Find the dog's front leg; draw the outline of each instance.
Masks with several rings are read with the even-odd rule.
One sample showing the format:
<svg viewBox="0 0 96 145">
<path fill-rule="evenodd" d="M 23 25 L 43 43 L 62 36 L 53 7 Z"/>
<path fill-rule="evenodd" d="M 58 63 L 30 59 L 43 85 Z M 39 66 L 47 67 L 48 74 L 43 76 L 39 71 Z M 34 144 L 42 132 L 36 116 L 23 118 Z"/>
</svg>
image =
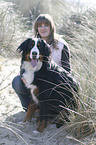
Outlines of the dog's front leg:
<svg viewBox="0 0 96 145">
<path fill-rule="evenodd" d="M 39 121 L 41 120 L 39 118 L 37 131 L 42 132 L 43 132 L 44 128 L 45 128 L 47 123 L 46 120 Z"/>
<path fill-rule="evenodd" d="M 31 120 L 32 117 L 35 112 L 38 108 L 38 104 L 37 106 L 34 102 L 31 102 L 28 107 L 26 116 L 24 121 L 22 122 L 26 122 L 27 120 Z"/>
<path fill-rule="evenodd" d="M 44 128 L 46 127 L 47 123 L 48 113 L 47 115 L 48 109 L 47 111 L 48 107 L 47 109 L 47 103 L 43 101 L 40 103 L 40 118 L 39 118 L 37 131 L 42 132 L 43 132 Z"/>
</svg>

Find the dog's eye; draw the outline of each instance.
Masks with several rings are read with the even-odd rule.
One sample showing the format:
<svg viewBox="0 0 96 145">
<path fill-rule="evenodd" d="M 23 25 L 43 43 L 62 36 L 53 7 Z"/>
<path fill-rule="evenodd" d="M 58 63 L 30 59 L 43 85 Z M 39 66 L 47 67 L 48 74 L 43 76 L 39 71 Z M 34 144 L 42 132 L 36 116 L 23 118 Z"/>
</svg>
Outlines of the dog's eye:
<svg viewBox="0 0 96 145">
<path fill-rule="evenodd" d="M 37 47 L 40 47 L 40 43 L 39 44 L 38 42 Z"/>
<path fill-rule="evenodd" d="M 35 44 L 34 40 L 33 42 L 32 40 L 32 46 L 36 45 Z"/>
</svg>

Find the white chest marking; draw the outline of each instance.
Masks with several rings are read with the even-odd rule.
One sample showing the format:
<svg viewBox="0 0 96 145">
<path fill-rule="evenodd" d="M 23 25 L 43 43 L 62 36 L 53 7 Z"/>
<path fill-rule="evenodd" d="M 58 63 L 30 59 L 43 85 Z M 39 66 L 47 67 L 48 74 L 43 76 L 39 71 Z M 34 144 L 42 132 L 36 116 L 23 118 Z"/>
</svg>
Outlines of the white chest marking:
<svg viewBox="0 0 96 145">
<path fill-rule="evenodd" d="M 35 103 L 38 104 L 39 102 L 37 98 L 36 97 L 33 92 L 34 90 L 34 89 L 38 88 L 34 85 L 32 85 L 31 91 L 32 97 Z"/>
<path fill-rule="evenodd" d="M 26 70 L 25 71 L 22 75 L 22 79 L 24 80 L 26 87 L 30 89 L 31 91 L 32 97 L 36 104 L 37 102 L 38 104 L 38 101 L 36 97 L 33 92 L 34 90 L 34 89 L 38 88 L 36 86 L 32 84 L 34 80 L 34 72 L 40 70 L 40 69 L 42 66 L 42 62 L 40 61 L 38 62 L 36 67 L 34 69 L 32 66 L 30 62 L 26 61 L 24 61 L 22 65 L 22 69 Z"/>
</svg>

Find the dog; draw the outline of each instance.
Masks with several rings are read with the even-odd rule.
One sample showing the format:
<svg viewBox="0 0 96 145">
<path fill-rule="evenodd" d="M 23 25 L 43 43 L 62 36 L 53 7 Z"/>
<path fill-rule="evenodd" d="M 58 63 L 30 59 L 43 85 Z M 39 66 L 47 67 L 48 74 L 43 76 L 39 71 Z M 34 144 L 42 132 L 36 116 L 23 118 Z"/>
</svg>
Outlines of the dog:
<svg viewBox="0 0 96 145">
<path fill-rule="evenodd" d="M 29 38 L 23 42 L 18 48 L 17 50 L 22 53 L 21 68 L 21 77 L 27 88 L 29 88 L 32 95 L 32 101 L 30 106 L 29 107 L 27 115 L 25 119 L 25 121 L 33 115 L 35 111 L 38 107 L 35 106 L 39 106 L 39 118 L 37 131 L 42 132 L 46 126 L 48 118 L 55 116 L 60 113 L 61 110 L 63 110 L 66 112 L 67 112 L 67 108 L 74 109 L 78 107 L 75 97 L 78 92 L 78 86 L 76 82 L 73 78 L 66 70 L 59 66 L 51 59 L 51 55 L 50 46 L 43 40 L 39 38 Z"/>
</svg>

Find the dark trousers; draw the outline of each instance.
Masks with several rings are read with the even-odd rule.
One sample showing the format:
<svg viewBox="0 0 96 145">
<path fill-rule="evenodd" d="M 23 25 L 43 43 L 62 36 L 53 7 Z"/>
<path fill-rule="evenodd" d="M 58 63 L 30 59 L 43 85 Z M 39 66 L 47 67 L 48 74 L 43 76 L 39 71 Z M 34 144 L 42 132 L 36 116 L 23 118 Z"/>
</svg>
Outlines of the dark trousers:
<svg viewBox="0 0 96 145">
<path fill-rule="evenodd" d="M 19 75 L 15 77 L 12 82 L 12 86 L 19 98 L 24 109 L 25 110 L 27 110 L 29 104 L 32 99 L 31 94 L 28 88 L 26 88 L 25 84 L 23 82 L 20 77 L 20 75 Z"/>
</svg>

